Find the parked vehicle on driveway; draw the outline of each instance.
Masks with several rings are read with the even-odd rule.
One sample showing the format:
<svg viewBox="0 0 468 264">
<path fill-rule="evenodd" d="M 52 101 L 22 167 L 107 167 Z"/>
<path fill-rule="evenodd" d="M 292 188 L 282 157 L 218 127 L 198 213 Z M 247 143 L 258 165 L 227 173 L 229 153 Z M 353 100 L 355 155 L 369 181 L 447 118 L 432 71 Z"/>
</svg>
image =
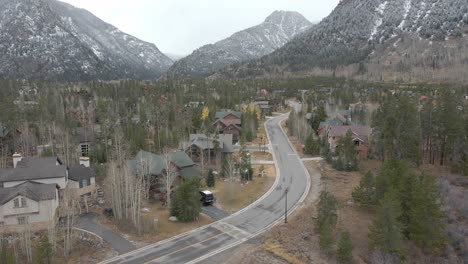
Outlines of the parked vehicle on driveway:
<svg viewBox="0 0 468 264">
<path fill-rule="evenodd" d="M 214 200 L 214 196 L 212 192 L 207 190 L 203 191 L 200 191 L 201 198 L 201 202 L 205 205 L 209 205 L 213 204 Z"/>
</svg>

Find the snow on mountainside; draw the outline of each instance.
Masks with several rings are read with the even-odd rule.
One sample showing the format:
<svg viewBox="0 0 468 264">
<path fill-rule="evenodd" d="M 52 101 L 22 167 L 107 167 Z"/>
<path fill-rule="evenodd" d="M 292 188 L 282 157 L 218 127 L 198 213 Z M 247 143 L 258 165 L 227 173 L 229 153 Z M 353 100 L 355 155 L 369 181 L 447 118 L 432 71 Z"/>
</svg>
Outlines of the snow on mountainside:
<svg viewBox="0 0 468 264">
<path fill-rule="evenodd" d="M 295 36 L 309 28 L 312 24 L 300 14 L 296 12 L 282 11 L 275 11 L 261 24 L 234 34 L 230 37 L 213 44 L 206 45 L 196 50 L 190 55 L 178 61 L 172 66 L 167 75 L 170 77 L 187 77 L 204 76 L 232 64 L 258 58 L 268 54 L 281 47 Z"/>
<path fill-rule="evenodd" d="M 0 77 L 27 79 L 38 79 L 68 81 L 127 79 L 156 79 L 172 65 L 172 60 L 160 52 L 154 44 L 145 42 L 123 32 L 99 19 L 86 10 L 76 8 L 68 4 L 53 0 L 0 0 Z"/>
<path fill-rule="evenodd" d="M 229 77 L 240 77 L 257 76 L 280 72 L 290 72 L 338 74 L 346 66 L 355 64 L 378 63 L 393 63 L 375 59 L 377 55 L 382 58 L 390 57 L 407 71 L 411 68 L 421 67 L 436 64 L 442 67 L 443 63 L 433 63 L 434 58 L 447 64 L 454 63 L 466 64 L 468 57 L 466 53 L 466 36 L 468 25 L 468 5 L 466 0 L 342 0 L 329 16 L 316 25 L 271 54 L 247 64 L 233 67 L 223 70 L 220 76 Z M 346 76 L 354 74 L 361 74 L 367 69 L 360 64 L 358 68 L 352 69 L 360 72 L 341 72 Z M 393 56 L 380 54 L 379 52 L 387 53 L 392 51 Z M 373 70 L 375 65 L 368 65 L 369 70 Z M 385 48 L 393 46 L 394 50 L 389 50 Z M 449 62 L 448 58 L 455 59 Z"/>
</svg>

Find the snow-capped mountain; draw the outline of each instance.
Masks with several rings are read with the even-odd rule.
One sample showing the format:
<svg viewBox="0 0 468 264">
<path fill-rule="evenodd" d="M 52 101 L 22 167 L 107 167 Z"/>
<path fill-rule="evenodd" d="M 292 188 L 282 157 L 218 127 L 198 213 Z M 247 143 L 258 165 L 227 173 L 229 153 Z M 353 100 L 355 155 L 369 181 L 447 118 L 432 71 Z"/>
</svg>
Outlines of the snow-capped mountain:
<svg viewBox="0 0 468 264">
<path fill-rule="evenodd" d="M 424 77 L 421 72 L 426 71 L 425 67 L 437 70 L 436 64 L 444 67 L 467 64 L 468 56 L 466 49 L 466 34 L 468 30 L 468 4 L 465 0 L 342 0 L 329 16 L 313 27 L 271 54 L 250 63 L 224 70 L 224 75 L 237 77 L 269 74 L 277 72 L 300 72 L 306 74 L 331 74 L 349 77 L 355 75 L 374 74 L 368 79 L 386 79 L 378 72 L 387 71 L 407 73 L 414 72 L 415 79 L 433 78 L 429 76 Z"/>
<path fill-rule="evenodd" d="M 68 81 L 127 79 L 156 79 L 172 65 L 172 60 L 159 51 L 157 47 L 153 44 L 145 42 L 123 32 L 111 25 L 104 22 L 86 10 L 76 8 L 68 4 L 53 0 L 0 0 L 0 77 L 24 79 L 38 79 Z"/>
<path fill-rule="evenodd" d="M 296 12 L 284 11 L 275 11 L 261 24 L 236 33 L 228 38 L 213 44 L 206 45 L 196 50 L 190 55 L 176 62 L 170 69 L 167 75 L 169 77 L 194 77 L 207 75 L 215 71 L 223 68 L 231 64 L 242 62 L 260 57 L 270 53 L 282 46 L 295 36 L 309 28 L 312 24 L 300 14 Z"/>
</svg>

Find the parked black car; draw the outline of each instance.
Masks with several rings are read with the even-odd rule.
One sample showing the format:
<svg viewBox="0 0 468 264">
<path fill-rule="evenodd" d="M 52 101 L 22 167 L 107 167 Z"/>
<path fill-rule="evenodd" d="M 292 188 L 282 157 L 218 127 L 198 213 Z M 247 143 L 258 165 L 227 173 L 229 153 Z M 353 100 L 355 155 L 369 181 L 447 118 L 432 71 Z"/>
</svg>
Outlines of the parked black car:
<svg viewBox="0 0 468 264">
<path fill-rule="evenodd" d="M 207 190 L 203 191 L 200 191 L 201 198 L 201 202 L 205 205 L 211 205 L 214 201 L 214 196 L 212 192 Z"/>
</svg>

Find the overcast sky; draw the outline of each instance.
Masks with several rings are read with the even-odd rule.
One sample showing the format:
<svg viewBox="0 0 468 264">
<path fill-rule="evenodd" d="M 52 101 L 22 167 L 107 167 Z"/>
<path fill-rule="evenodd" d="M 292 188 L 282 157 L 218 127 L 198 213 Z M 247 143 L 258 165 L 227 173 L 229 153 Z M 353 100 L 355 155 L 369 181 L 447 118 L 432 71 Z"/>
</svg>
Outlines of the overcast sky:
<svg viewBox="0 0 468 264">
<path fill-rule="evenodd" d="M 329 14 L 340 0 L 61 0 L 75 6 L 86 9 L 103 20 L 115 26 L 125 32 L 146 41 L 154 43 L 161 51 L 178 55 L 187 55 L 200 46 L 218 41 L 227 37 L 240 30 L 259 24 L 270 14 L 276 10 L 283 10 L 298 11 L 312 22 L 317 22 Z"/>
</svg>

